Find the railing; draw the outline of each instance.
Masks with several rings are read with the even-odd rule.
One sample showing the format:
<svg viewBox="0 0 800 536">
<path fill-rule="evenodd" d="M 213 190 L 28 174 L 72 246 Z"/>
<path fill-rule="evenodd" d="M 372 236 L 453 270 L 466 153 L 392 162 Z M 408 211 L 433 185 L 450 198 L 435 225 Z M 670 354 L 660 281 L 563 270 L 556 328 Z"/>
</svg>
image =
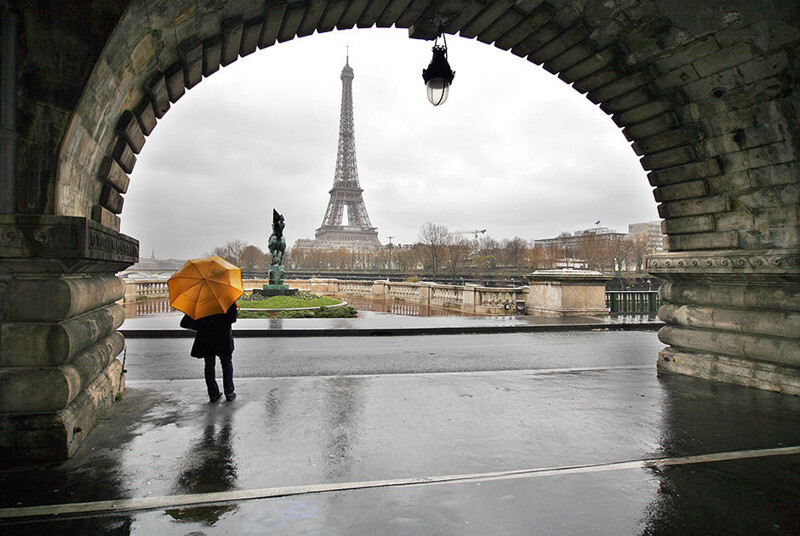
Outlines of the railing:
<svg viewBox="0 0 800 536">
<path fill-rule="evenodd" d="M 479 291 L 479 305 L 501 306 L 505 307 L 506 305 L 513 306 L 517 300 L 517 296 L 521 294 L 521 293 L 508 289 L 480 288 Z"/>
<path fill-rule="evenodd" d="M 528 287 L 505 288 L 443 285 L 424 282 L 416 283 L 378 281 L 312 280 L 287 282 L 294 288 L 325 294 L 337 294 L 407 302 L 459 309 L 464 312 L 482 314 L 507 314 L 511 311 L 516 311 L 516 302 L 527 300 Z M 664 303 L 659 297 L 657 291 L 606 291 L 606 309 L 613 314 L 655 314 Z M 166 281 L 126 281 L 125 302 L 168 296 L 168 286 Z"/>
<path fill-rule="evenodd" d="M 459 287 L 438 285 L 432 285 L 431 290 L 430 303 L 432 304 L 450 307 L 454 306 L 459 307 L 463 304 L 463 287 Z"/>
<path fill-rule="evenodd" d="M 414 302 L 418 301 L 419 297 L 419 285 L 412 283 L 390 283 L 386 282 L 386 293 L 388 297 L 396 300 Z"/>
<path fill-rule="evenodd" d="M 606 306 L 611 314 L 627 313 L 657 313 L 659 308 L 664 304 L 663 300 L 659 297 L 657 291 L 606 291 Z"/>
<path fill-rule="evenodd" d="M 460 286 L 438 284 L 427 282 L 395 282 L 380 280 L 372 282 L 325 279 L 326 280 L 312 280 L 311 291 L 323 294 L 349 296 L 369 296 L 375 300 L 407 302 L 459 310 L 464 313 L 487 314 L 501 314 L 522 313 L 516 309 L 517 301 L 525 301 L 528 287 L 507 288 L 479 287 L 474 285 Z"/>
<path fill-rule="evenodd" d="M 126 280 L 125 301 L 134 301 L 138 299 L 146 299 L 167 297 L 169 293 L 167 281 L 154 281 Z"/>
<path fill-rule="evenodd" d="M 168 313 L 174 310 L 170 307 L 169 298 L 160 298 L 150 299 L 139 301 L 134 301 L 126 303 L 123 305 L 125 312 L 126 318 L 134 318 L 138 316 L 142 316 L 160 313 Z"/>
<path fill-rule="evenodd" d="M 373 284 L 372 282 L 348 281 L 343 281 L 339 283 L 339 292 L 343 294 L 362 296 L 371 296 Z"/>
</svg>

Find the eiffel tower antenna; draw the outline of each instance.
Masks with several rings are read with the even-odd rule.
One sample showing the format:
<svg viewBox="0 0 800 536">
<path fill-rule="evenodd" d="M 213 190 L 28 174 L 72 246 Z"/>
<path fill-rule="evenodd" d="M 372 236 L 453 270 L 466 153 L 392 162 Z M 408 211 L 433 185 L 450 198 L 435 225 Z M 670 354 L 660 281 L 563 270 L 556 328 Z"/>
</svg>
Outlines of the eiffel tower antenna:
<svg viewBox="0 0 800 536">
<path fill-rule="evenodd" d="M 372 226 L 362 196 L 363 190 L 360 186 L 356 161 L 353 111 L 352 82 L 354 78 L 353 68 L 349 66 L 349 45 L 346 54 L 346 64 L 341 72 L 342 88 L 342 96 L 337 159 L 333 187 L 329 192 L 330 198 L 322 224 L 315 232 L 315 237 L 318 247 L 357 249 L 376 249 L 382 246 L 377 237 L 377 228 Z"/>
</svg>

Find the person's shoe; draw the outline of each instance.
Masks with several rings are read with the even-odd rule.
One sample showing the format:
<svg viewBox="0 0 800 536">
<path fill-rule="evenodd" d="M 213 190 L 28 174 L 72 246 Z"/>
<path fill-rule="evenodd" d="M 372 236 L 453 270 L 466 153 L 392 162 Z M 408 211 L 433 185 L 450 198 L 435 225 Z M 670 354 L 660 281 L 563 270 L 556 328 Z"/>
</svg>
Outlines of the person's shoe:
<svg viewBox="0 0 800 536">
<path fill-rule="evenodd" d="M 232 400 L 236 399 L 236 393 L 234 392 L 235 393 L 227 394 L 225 395 L 227 401 L 234 401 Z"/>
<path fill-rule="evenodd" d="M 215 402 L 221 398 L 223 394 L 223 393 L 219 392 L 216 396 L 212 396 L 210 397 L 210 401 L 211 403 Z"/>
</svg>

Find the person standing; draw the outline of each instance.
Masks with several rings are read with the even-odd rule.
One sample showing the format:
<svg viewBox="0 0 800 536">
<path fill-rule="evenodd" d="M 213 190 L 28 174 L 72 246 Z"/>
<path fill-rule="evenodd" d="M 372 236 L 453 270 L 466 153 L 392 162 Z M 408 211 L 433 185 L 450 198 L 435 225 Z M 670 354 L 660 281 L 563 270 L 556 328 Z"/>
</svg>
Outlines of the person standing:
<svg viewBox="0 0 800 536">
<path fill-rule="evenodd" d="M 210 401 L 215 402 L 224 394 L 228 401 L 233 401 L 236 397 L 233 379 L 232 355 L 234 348 L 234 343 L 232 333 L 232 324 L 237 321 L 238 307 L 235 303 L 229 307 L 225 313 L 207 316 L 196 320 L 187 315 L 182 318 L 179 326 L 197 332 L 190 354 L 191 356 L 204 359 L 205 363 L 204 375 Z M 215 368 L 217 355 L 220 361 L 223 377 L 223 392 L 220 391 L 215 375 Z"/>
</svg>

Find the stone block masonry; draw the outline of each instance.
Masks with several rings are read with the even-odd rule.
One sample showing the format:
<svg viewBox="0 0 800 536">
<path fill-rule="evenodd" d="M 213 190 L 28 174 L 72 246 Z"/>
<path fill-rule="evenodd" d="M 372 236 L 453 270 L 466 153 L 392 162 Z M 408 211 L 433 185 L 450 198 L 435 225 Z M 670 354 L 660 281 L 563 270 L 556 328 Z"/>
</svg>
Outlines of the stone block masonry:
<svg viewBox="0 0 800 536">
<path fill-rule="evenodd" d="M 657 362 L 659 371 L 681 373 L 796 395 L 800 395 L 800 254 L 795 250 L 775 250 L 746 253 L 729 249 L 726 254 L 718 251 L 708 252 L 671 253 L 647 259 L 648 271 L 669 281 L 658 289 L 661 296 L 668 303 L 661 308 L 658 315 L 667 324 L 659 333 L 660 340 L 670 346 L 661 352 Z"/>
<path fill-rule="evenodd" d="M 125 295 L 125 284 L 113 274 L 138 260 L 138 242 L 84 218 L 75 217 L 0 215 L 0 273 L 4 274 L 0 287 L 3 315 L 0 325 L 0 456 L 6 464 L 29 460 L 53 460 L 66 458 L 78 447 L 96 422 L 111 405 L 124 386 L 122 366 L 116 358 L 124 349 L 124 339 L 117 329 L 124 319 L 123 307 L 115 303 Z"/>
</svg>

